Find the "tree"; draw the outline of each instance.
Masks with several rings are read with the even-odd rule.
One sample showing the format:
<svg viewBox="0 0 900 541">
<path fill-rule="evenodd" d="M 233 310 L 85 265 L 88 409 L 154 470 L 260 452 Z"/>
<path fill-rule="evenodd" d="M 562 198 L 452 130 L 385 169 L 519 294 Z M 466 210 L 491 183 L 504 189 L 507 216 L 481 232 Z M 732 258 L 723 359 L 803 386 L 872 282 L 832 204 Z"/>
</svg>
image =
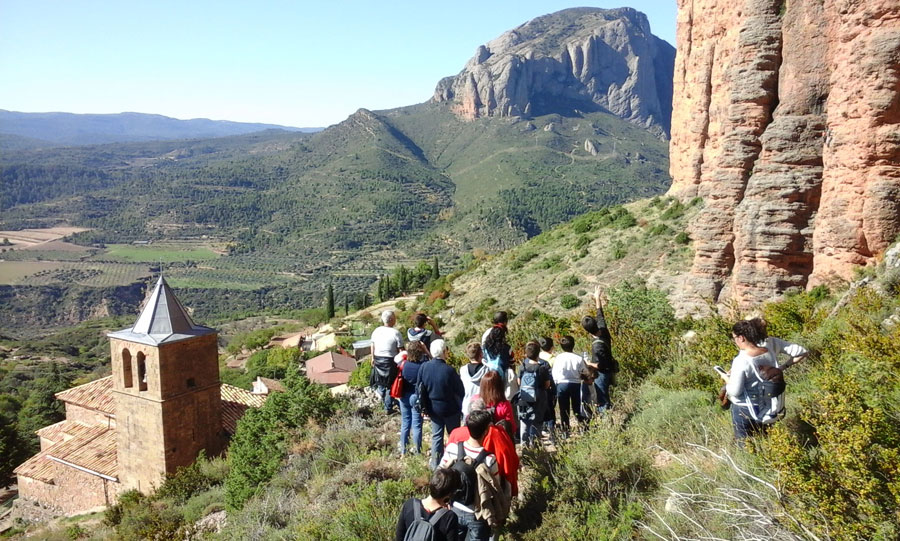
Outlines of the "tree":
<svg viewBox="0 0 900 541">
<path fill-rule="evenodd" d="M 14 468 L 18 466 L 26 457 L 26 451 L 24 443 L 21 439 L 17 429 L 16 424 L 13 420 L 4 415 L 0 415 L 0 487 L 6 487 L 11 479 Z"/>
<path fill-rule="evenodd" d="M 327 288 L 326 299 L 326 315 L 327 319 L 335 318 L 335 310 L 334 295 L 333 286 L 330 282 Z"/>
<path fill-rule="evenodd" d="M 431 278 L 436 281 L 440 276 L 439 265 L 437 256 L 434 256 L 433 261 Z"/>
<path fill-rule="evenodd" d="M 345 294 L 344 300 L 344 304 L 345 316 L 349 316 L 349 307 L 350 309 L 349 297 Z"/>
</svg>

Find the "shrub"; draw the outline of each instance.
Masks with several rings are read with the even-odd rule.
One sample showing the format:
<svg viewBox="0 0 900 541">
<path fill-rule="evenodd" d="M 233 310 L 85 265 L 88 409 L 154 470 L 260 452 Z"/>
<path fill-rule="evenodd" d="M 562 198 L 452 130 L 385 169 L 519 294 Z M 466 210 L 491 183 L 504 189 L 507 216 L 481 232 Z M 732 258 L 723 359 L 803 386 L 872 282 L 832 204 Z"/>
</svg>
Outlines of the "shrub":
<svg viewBox="0 0 900 541">
<path fill-rule="evenodd" d="M 350 387 L 359 388 L 364 388 L 369 386 L 370 382 L 372 367 L 368 361 L 362 361 L 351 374 L 348 384 Z"/>
<path fill-rule="evenodd" d="M 613 339 L 612 347 L 615 357 L 620 360 L 621 370 L 620 377 L 627 379 L 640 379 L 659 368 L 661 364 L 672 356 L 671 339 L 675 324 L 674 312 L 664 292 L 648 288 L 644 282 L 638 280 L 634 283 L 624 282 L 621 286 L 608 290 L 609 302 L 606 310 L 607 320 Z"/>
<path fill-rule="evenodd" d="M 190 539 L 192 526 L 185 524 L 180 513 L 163 502 L 153 502 L 148 505 L 139 506 L 132 509 L 122 517 L 122 520 L 116 528 L 117 537 L 122 540 L 131 541 L 159 540 L 164 541 Z"/>
<path fill-rule="evenodd" d="M 609 501 L 589 502 L 563 502 L 553 508 L 550 512 L 544 513 L 541 525 L 525 535 L 523 539 L 527 541 L 564 541 L 593 539 L 598 537 L 598 532 L 603 532 L 599 538 L 608 541 L 626 541 L 634 539 L 635 523 L 643 517 L 643 507 L 637 502 L 624 500 L 612 505 Z"/>
<path fill-rule="evenodd" d="M 682 231 L 677 234 L 674 239 L 677 244 L 685 245 L 689 244 L 691 239 L 687 233 Z"/>
<path fill-rule="evenodd" d="M 570 275 L 563 279 L 562 285 L 566 287 L 571 287 L 580 284 L 580 279 L 574 275 Z"/>
<path fill-rule="evenodd" d="M 388 480 L 376 483 L 362 483 L 349 486 L 344 494 L 351 497 L 342 501 L 340 506 L 328 515 L 316 517 L 318 519 L 302 521 L 297 534 L 298 539 L 319 539 L 333 541 L 357 539 L 394 539 L 397 522 L 397 514 L 404 501 L 416 492 L 411 480 Z"/>
<path fill-rule="evenodd" d="M 667 235 L 673 232 L 667 225 L 663 224 L 656 224 L 648 230 L 648 235 L 653 236 Z"/>
<path fill-rule="evenodd" d="M 551 269 L 556 267 L 560 264 L 562 260 L 561 256 L 556 255 L 546 258 L 536 265 L 536 269 L 543 270 Z"/>
<path fill-rule="evenodd" d="M 685 207 L 680 201 L 676 200 L 673 204 L 668 207 L 660 216 L 662 220 L 670 220 L 682 217 L 685 212 Z"/>
<path fill-rule="evenodd" d="M 398 300 L 395 304 L 396 309 L 401 312 L 406 310 L 407 306 L 406 307 L 406 302 L 402 300 Z"/>
<path fill-rule="evenodd" d="M 571 294 L 564 294 L 560 299 L 560 304 L 562 308 L 567 309 L 571 309 L 577 307 L 582 302 L 575 295 Z"/>
<path fill-rule="evenodd" d="M 617 240 L 612 244 L 611 249 L 611 258 L 614 260 L 619 260 L 624 258 L 627 254 L 624 244 L 620 241 Z"/>
<path fill-rule="evenodd" d="M 195 494 L 206 490 L 212 486 L 223 481 L 225 476 L 219 477 L 220 472 L 205 466 L 209 462 L 203 450 L 196 460 L 189 466 L 178 468 L 177 472 L 166 479 L 157 491 L 154 497 L 161 498 L 168 498 L 178 505 L 182 505 Z"/>
<path fill-rule="evenodd" d="M 133 489 L 124 492 L 118 496 L 117 503 L 107 508 L 104 514 L 104 524 L 111 526 L 115 526 L 119 524 L 124 513 L 129 509 L 134 508 L 143 502 L 145 496 L 138 491 Z"/>
<path fill-rule="evenodd" d="M 588 246 L 591 242 L 589 237 L 585 235 L 580 235 L 574 244 L 573 249 L 577 251 Z"/>
</svg>

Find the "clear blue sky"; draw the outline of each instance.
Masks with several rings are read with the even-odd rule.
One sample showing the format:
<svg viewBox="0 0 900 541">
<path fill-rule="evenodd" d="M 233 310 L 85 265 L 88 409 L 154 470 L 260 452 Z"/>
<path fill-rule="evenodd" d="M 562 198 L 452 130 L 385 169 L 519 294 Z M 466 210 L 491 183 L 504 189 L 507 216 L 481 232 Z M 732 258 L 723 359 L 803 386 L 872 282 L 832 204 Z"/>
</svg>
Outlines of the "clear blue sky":
<svg viewBox="0 0 900 541">
<path fill-rule="evenodd" d="M 325 126 L 339 122 L 358 108 L 385 109 L 429 100 L 438 79 L 458 73 L 477 46 L 530 19 L 556 10 L 583 5 L 611 8 L 627 5 L 648 14 L 654 34 L 674 44 L 676 6 L 674 0 L 633 0 L 628 3 L 598 1 L 582 4 L 548 0 L 430 2 L 322 1 L 172 1 L 0 0 L 0 109 L 34 112 L 114 113 L 128 111 L 161 114 L 178 118 L 207 118 L 301 126 Z"/>
</svg>

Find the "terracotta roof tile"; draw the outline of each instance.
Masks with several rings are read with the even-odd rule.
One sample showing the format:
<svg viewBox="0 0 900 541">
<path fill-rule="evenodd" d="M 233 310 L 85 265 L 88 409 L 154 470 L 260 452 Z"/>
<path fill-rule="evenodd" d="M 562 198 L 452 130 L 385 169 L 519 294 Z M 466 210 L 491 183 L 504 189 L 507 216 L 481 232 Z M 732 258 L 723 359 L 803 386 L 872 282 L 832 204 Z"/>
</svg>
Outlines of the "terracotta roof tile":
<svg viewBox="0 0 900 541">
<path fill-rule="evenodd" d="M 285 392 L 286 390 L 282 383 L 280 381 L 268 378 L 262 377 L 257 378 L 271 391 Z"/>
<path fill-rule="evenodd" d="M 84 436 L 92 432 L 96 426 L 91 426 L 76 422 L 65 420 L 39 429 L 36 433 L 39 437 L 49 440 L 55 444 L 75 437 Z"/>
<path fill-rule="evenodd" d="M 117 478 L 117 443 L 115 431 L 104 427 L 89 427 L 83 425 L 72 431 L 78 433 L 70 438 L 53 445 L 29 459 L 15 470 L 16 474 L 53 484 L 58 461 L 63 461 L 112 478 Z"/>
<path fill-rule="evenodd" d="M 112 415 L 115 413 L 114 400 L 112 392 L 113 384 L 111 375 L 103 378 L 60 392 L 55 395 L 61 401 L 96 410 Z"/>
<path fill-rule="evenodd" d="M 323 373 L 331 371 L 338 371 L 351 372 L 356 369 L 357 363 L 354 358 L 332 352 L 326 352 L 307 361 L 305 364 L 308 374 L 315 373 Z"/>
<path fill-rule="evenodd" d="M 235 432 L 237 423 L 244 413 L 249 407 L 260 408 L 265 402 L 268 395 L 256 395 L 247 390 L 227 384 L 222 383 L 221 388 L 222 412 L 222 421 L 223 429 L 232 436 Z"/>
</svg>

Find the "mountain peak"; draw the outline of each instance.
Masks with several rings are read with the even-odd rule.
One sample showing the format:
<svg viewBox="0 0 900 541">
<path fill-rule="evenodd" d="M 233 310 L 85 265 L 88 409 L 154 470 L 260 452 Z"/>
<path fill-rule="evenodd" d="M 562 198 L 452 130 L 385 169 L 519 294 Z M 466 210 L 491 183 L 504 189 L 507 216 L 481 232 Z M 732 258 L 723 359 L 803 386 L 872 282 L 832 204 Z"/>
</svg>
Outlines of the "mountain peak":
<svg viewBox="0 0 900 541">
<path fill-rule="evenodd" d="M 535 18 L 478 47 L 474 55 L 458 75 L 441 79 L 435 90 L 433 101 L 450 103 L 457 114 L 469 120 L 483 116 L 515 116 L 528 117 L 550 113 L 571 114 L 580 111 L 605 111 L 640 125 L 661 137 L 667 137 L 670 126 L 674 48 L 651 33 L 647 16 L 631 8 L 606 9 L 581 7 L 572 8 Z"/>
</svg>

